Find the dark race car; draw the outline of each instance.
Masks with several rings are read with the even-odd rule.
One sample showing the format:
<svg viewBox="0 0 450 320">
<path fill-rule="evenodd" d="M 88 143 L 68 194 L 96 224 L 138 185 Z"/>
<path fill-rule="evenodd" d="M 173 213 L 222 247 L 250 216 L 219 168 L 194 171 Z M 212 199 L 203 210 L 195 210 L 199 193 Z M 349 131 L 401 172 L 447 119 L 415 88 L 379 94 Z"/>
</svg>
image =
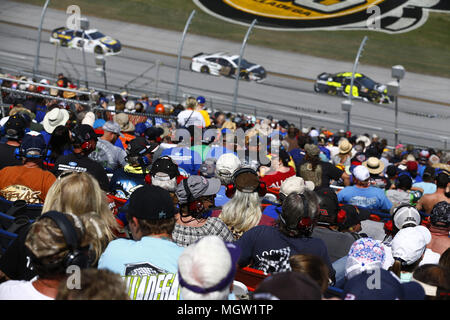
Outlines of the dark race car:
<svg viewBox="0 0 450 320">
<path fill-rule="evenodd" d="M 394 98 L 387 95 L 387 86 L 376 82 L 361 73 L 355 73 L 353 88 L 353 97 L 376 103 L 383 104 L 391 103 Z M 317 92 L 323 92 L 332 95 L 349 96 L 352 76 L 352 72 L 343 72 L 332 74 L 324 72 L 319 75 L 318 76 L 314 85 L 314 90 Z"/>
</svg>

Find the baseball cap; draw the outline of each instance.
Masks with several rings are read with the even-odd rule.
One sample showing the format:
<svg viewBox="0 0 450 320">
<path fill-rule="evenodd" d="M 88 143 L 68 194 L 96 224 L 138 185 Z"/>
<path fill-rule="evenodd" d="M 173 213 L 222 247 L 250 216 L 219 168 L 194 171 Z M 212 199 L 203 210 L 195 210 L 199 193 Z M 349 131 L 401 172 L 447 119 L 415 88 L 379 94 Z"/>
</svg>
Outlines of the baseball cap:
<svg viewBox="0 0 450 320">
<path fill-rule="evenodd" d="M 253 300 L 321 300 L 322 296 L 320 287 L 311 277 L 304 273 L 289 271 L 284 271 L 286 272 L 275 273 L 264 279 L 255 290 L 253 294 Z"/>
<path fill-rule="evenodd" d="M 96 141 L 98 140 L 97 135 L 94 130 L 90 125 L 85 124 L 81 124 L 81 125 L 76 126 L 72 131 L 73 136 L 75 141 L 73 142 L 78 143 L 82 143 L 90 140 L 94 140 Z"/>
<path fill-rule="evenodd" d="M 410 265 L 417 261 L 422 255 L 425 252 L 426 246 L 431 240 L 431 236 L 430 232 L 426 227 L 419 225 L 420 226 L 405 228 L 400 230 L 395 236 L 392 241 L 391 248 L 392 246 L 392 254 L 393 258 L 401 260 L 403 264 Z"/>
<path fill-rule="evenodd" d="M 352 226 L 356 225 L 362 221 L 367 220 L 370 218 L 370 211 L 367 209 L 360 207 L 359 208 L 355 206 L 348 204 L 341 204 L 338 209 L 345 211 L 345 219 L 341 226 L 344 230 Z"/>
<path fill-rule="evenodd" d="M 155 140 L 159 137 L 164 134 L 164 132 L 163 128 L 154 126 L 156 127 L 150 127 L 145 130 L 145 133 L 144 133 L 148 140 Z"/>
<path fill-rule="evenodd" d="M 394 209 L 393 221 L 395 225 L 399 230 L 404 228 L 407 224 L 411 224 L 411 223 L 417 226 L 421 223 L 421 218 L 420 214 L 417 209 L 411 206 L 400 206 L 402 207 L 398 207 L 398 209 Z"/>
<path fill-rule="evenodd" d="M 339 202 L 336 194 L 333 190 L 325 189 L 321 189 L 316 191 L 319 201 L 319 213 L 317 219 L 317 225 L 335 225 L 337 220 L 337 216 L 339 208 Z"/>
<path fill-rule="evenodd" d="M 179 168 L 178 170 L 178 165 L 169 157 L 168 156 L 164 156 L 164 157 L 157 158 L 153 163 L 150 172 L 151 175 L 154 176 L 159 173 L 163 173 L 168 175 L 170 180 L 180 175 Z"/>
<path fill-rule="evenodd" d="M 20 152 L 23 156 L 28 157 L 40 157 L 43 153 L 46 148 L 46 144 L 44 139 L 42 135 L 40 134 L 34 135 L 30 134 L 26 134 L 22 140 L 22 142 L 20 146 Z"/>
<path fill-rule="evenodd" d="M 430 217 L 431 224 L 435 226 L 440 227 L 448 228 L 450 225 L 450 203 L 449 203 L 445 201 L 441 201 L 434 205 L 434 206 L 431 212 Z"/>
<path fill-rule="evenodd" d="M 347 281 L 343 289 L 343 294 L 342 298 L 345 300 L 425 300 L 425 292 L 421 285 L 416 282 L 401 283 L 398 278 L 389 271 L 380 268 L 363 272 Z M 378 280 L 371 280 L 375 278 Z"/>
<path fill-rule="evenodd" d="M 147 220 L 157 220 L 168 219 L 174 217 L 175 211 L 174 204 L 169 192 L 161 187 L 146 184 L 133 191 L 129 199 L 128 213 L 134 217 Z"/>
<path fill-rule="evenodd" d="M 366 166 L 362 165 L 357 165 L 353 170 L 353 176 L 357 179 L 361 181 L 365 181 L 370 178 L 370 175 L 369 170 Z"/>
<path fill-rule="evenodd" d="M 345 268 L 345 275 L 348 280 L 364 271 L 376 268 L 381 268 L 386 258 L 386 253 L 383 245 L 381 241 L 368 237 L 364 238 L 361 238 L 355 241 L 351 246 L 349 250 Z"/>
<path fill-rule="evenodd" d="M 25 120 L 20 116 L 18 115 L 13 115 L 15 116 L 10 116 L 7 122 L 6 122 L 4 126 L 6 135 L 4 136 L 9 139 L 13 139 L 17 140 L 23 138 L 25 134 L 26 124 Z"/>
<path fill-rule="evenodd" d="M 189 246 L 189 250 L 193 249 L 201 252 L 205 250 L 214 250 L 215 253 L 218 250 L 223 251 L 227 250 L 230 256 L 230 267 L 225 277 L 215 284 L 209 287 L 202 287 L 191 284 L 189 284 L 183 277 L 179 267 L 179 273 L 178 271 L 180 285 L 196 293 L 202 294 L 206 294 L 211 292 L 220 291 L 229 286 L 233 282 L 236 272 L 238 263 L 241 253 L 241 248 L 233 243 L 224 241 L 219 237 L 215 235 L 209 235 L 202 238 Z M 185 259 L 183 253 L 179 260 Z"/>
<path fill-rule="evenodd" d="M 220 176 L 227 177 L 231 178 L 235 171 L 241 166 L 241 162 L 237 156 L 233 153 L 225 153 L 220 156 L 217 160 L 215 168 L 215 172 L 217 176 Z"/>
<path fill-rule="evenodd" d="M 311 181 L 306 181 L 302 178 L 297 176 L 291 176 L 282 182 L 280 189 L 280 193 L 284 195 L 284 196 L 288 196 L 290 193 L 294 192 L 302 194 L 306 190 L 308 190 L 313 191 L 315 186 L 313 182 Z"/>
<path fill-rule="evenodd" d="M 142 156 L 146 154 L 155 152 L 158 148 L 160 146 L 156 143 L 148 142 L 147 141 L 144 137 L 136 137 L 136 138 L 130 141 L 126 150 L 129 156 Z"/>
<path fill-rule="evenodd" d="M 206 100 L 203 96 L 198 96 L 196 100 L 198 102 L 196 103 L 203 104 L 207 101 Z"/>
<path fill-rule="evenodd" d="M 216 163 L 215 165 L 216 159 L 214 158 L 207 158 L 201 165 L 199 171 L 201 175 L 207 178 L 211 178 L 214 177 L 215 173 L 215 169 Z"/>
<path fill-rule="evenodd" d="M 125 137 L 124 136 L 121 132 L 121 129 L 119 124 L 113 121 L 107 121 L 103 126 L 103 130 L 106 131 L 107 131 L 120 135 L 121 137 Z"/>
<path fill-rule="evenodd" d="M 418 163 L 415 161 L 407 161 L 406 166 L 407 166 L 407 170 L 410 171 L 417 171 L 418 167 Z"/>
<path fill-rule="evenodd" d="M 307 155 L 308 154 L 310 156 L 318 156 L 320 152 L 320 150 L 318 146 L 313 144 L 305 144 L 304 148 Z"/>
<path fill-rule="evenodd" d="M 289 126 L 289 122 L 285 120 L 280 120 L 278 123 L 282 128 L 287 129 Z"/>
<path fill-rule="evenodd" d="M 187 178 L 187 183 L 193 199 L 197 199 L 203 196 L 208 196 L 216 194 L 219 192 L 221 185 L 220 180 L 216 178 L 210 178 L 208 179 L 202 176 L 196 175 L 192 175 Z M 176 194 L 180 204 L 184 204 L 188 202 L 188 196 L 187 192 L 184 187 L 184 183 L 179 183 L 178 188 L 177 186 Z"/>
</svg>

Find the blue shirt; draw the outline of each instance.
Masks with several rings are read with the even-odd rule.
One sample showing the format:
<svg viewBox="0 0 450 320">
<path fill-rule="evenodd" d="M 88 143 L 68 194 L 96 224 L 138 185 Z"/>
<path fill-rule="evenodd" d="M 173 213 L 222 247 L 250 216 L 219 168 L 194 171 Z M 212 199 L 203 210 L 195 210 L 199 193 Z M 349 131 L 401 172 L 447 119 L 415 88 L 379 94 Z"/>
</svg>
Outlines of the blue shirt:
<svg viewBox="0 0 450 320">
<path fill-rule="evenodd" d="M 145 236 L 139 241 L 124 239 L 117 239 L 110 242 L 99 260 L 98 269 L 107 269 L 122 276 L 125 280 L 131 300 L 180 300 L 180 289 L 178 279 L 178 259 L 184 248 L 177 245 L 173 242 L 164 239 Z"/>
<path fill-rule="evenodd" d="M 190 175 L 197 175 L 199 170 L 202 163 L 202 159 L 201 155 L 197 152 L 186 147 L 175 147 L 173 148 L 166 149 L 162 151 L 161 156 L 170 156 L 174 162 L 176 162 L 178 166 L 182 168 Z"/>
<path fill-rule="evenodd" d="M 279 218 L 279 214 L 281 214 L 281 205 L 271 205 L 269 206 L 268 206 L 264 209 L 263 214 L 268 216 L 274 219 L 278 219 Z"/>
<path fill-rule="evenodd" d="M 294 148 L 296 149 L 292 149 L 289 153 L 292 157 L 295 164 L 297 165 L 297 163 L 301 162 L 301 161 L 304 157 L 305 156 L 305 152 L 302 150 L 298 148 Z"/>
<path fill-rule="evenodd" d="M 381 189 L 376 187 L 360 188 L 356 186 L 348 186 L 343 189 L 337 193 L 338 201 L 344 203 L 366 208 L 376 210 L 390 210 L 392 204 L 390 200 L 386 197 L 384 189 Z"/>
<path fill-rule="evenodd" d="M 415 183 L 411 186 L 416 187 L 418 187 L 423 189 L 424 191 L 423 195 L 427 194 L 430 194 L 435 193 L 437 188 L 436 185 L 437 184 L 426 182 L 418 182 L 420 183 Z"/>
<path fill-rule="evenodd" d="M 228 153 L 232 153 L 236 154 L 233 151 L 222 146 L 212 146 L 208 151 L 208 152 L 205 159 L 212 158 L 218 159 L 221 155 Z"/>
<path fill-rule="evenodd" d="M 222 185 L 220 188 L 219 192 L 216 195 L 215 201 L 215 205 L 218 207 L 222 207 L 231 199 L 226 196 L 226 187 Z"/>
</svg>

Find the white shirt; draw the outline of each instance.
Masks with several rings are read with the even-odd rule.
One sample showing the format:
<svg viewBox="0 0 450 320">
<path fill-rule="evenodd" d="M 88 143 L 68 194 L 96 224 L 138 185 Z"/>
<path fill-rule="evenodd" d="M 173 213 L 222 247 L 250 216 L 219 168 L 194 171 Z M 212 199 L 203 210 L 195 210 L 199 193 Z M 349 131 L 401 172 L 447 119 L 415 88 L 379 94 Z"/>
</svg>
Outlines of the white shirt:
<svg viewBox="0 0 450 320">
<path fill-rule="evenodd" d="M 0 300 L 54 300 L 54 299 L 43 294 L 36 290 L 32 284 L 37 278 L 36 277 L 29 281 L 19 280 L 10 280 L 0 284 Z"/>
<path fill-rule="evenodd" d="M 187 127 L 192 125 L 197 126 L 203 127 L 203 129 L 206 125 L 205 121 L 201 113 L 197 111 L 191 110 L 185 110 L 181 112 L 180 112 L 177 117 L 178 124 L 181 126 Z"/>
</svg>

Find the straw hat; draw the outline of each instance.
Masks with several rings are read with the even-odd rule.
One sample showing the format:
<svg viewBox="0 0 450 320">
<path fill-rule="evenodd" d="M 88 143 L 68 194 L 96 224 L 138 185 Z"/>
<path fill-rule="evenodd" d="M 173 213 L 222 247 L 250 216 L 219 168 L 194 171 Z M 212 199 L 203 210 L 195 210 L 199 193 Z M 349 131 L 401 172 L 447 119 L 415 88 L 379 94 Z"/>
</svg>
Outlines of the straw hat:
<svg viewBox="0 0 450 320">
<path fill-rule="evenodd" d="M 339 143 L 339 153 L 342 154 L 346 154 L 352 151 L 352 147 L 353 147 L 351 143 L 346 139 L 342 139 Z"/>
<path fill-rule="evenodd" d="M 70 117 L 69 113 L 67 110 L 60 108 L 55 108 L 48 112 L 47 112 L 42 122 L 44 129 L 46 132 L 51 134 L 57 126 L 62 125 L 64 126 L 69 119 Z"/>
<path fill-rule="evenodd" d="M 371 174 L 380 174 L 384 169 L 384 163 L 379 159 L 375 157 L 368 157 L 370 158 L 366 161 L 361 164 L 365 166 L 366 166 Z"/>
</svg>

